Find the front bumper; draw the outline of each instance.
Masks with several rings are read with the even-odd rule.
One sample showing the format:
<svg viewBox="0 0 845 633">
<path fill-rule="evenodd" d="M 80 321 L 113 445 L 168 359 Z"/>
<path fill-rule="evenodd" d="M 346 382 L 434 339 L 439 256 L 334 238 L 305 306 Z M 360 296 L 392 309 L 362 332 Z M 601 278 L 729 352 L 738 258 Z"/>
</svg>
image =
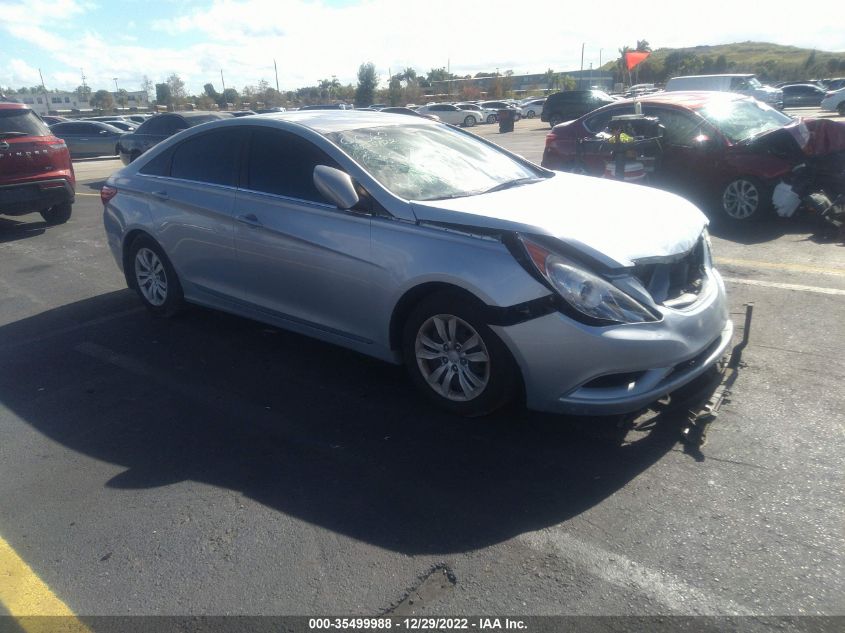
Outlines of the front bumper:
<svg viewBox="0 0 845 633">
<path fill-rule="evenodd" d="M 576 322 L 559 312 L 514 325 L 493 328 L 509 348 L 521 369 L 529 408 L 540 411 L 581 415 L 615 415 L 639 410 L 695 379 L 720 359 L 731 343 L 733 325 L 728 316 L 724 286 L 718 272 L 710 270 L 708 284 L 695 304 L 683 310 L 662 309 L 663 318 L 660 322 L 604 327 L 593 327 Z"/>
</svg>

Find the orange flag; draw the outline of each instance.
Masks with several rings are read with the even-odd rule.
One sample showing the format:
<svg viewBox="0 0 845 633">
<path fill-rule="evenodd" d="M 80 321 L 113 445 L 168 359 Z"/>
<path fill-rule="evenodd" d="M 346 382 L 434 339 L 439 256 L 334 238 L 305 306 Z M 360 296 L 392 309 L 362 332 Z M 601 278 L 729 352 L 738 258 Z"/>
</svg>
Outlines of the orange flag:
<svg viewBox="0 0 845 633">
<path fill-rule="evenodd" d="M 644 52 L 635 51 L 631 52 L 627 52 L 625 55 L 626 59 L 626 66 L 629 71 L 646 59 L 650 54 L 650 52 Z"/>
</svg>

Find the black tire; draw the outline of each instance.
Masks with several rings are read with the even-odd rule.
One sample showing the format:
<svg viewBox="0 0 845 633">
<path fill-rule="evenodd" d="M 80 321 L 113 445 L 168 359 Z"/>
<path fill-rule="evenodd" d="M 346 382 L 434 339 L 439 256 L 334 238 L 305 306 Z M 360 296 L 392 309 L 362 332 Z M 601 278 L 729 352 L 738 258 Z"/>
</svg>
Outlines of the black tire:
<svg viewBox="0 0 845 633">
<path fill-rule="evenodd" d="M 837 111 L 840 116 L 845 116 L 845 101 L 842 101 L 838 106 Z"/>
<path fill-rule="evenodd" d="M 489 114 L 491 115 L 488 115 L 486 120 L 488 124 L 494 124 L 497 120 L 497 115 L 493 114 Z"/>
<path fill-rule="evenodd" d="M 130 247 L 127 259 L 126 274 L 128 285 L 135 290 L 144 305 L 156 316 L 167 317 L 174 316 L 184 308 L 184 296 L 178 277 L 169 259 L 159 245 L 150 236 L 142 235 L 135 238 Z M 163 292 L 154 292 L 151 284 L 156 283 L 159 291 L 163 281 Z M 161 265 L 160 269 L 147 265 L 154 262 L 156 258 Z M 150 252 L 155 255 L 155 259 L 147 258 Z M 145 274 L 145 265 L 147 270 L 151 274 Z M 155 302 L 150 296 L 156 297 Z"/>
<path fill-rule="evenodd" d="M 41 211 L 40 213 L 45 222 L 50 225 L 56 225 L 65 223 L 70 219 L 72 212 L 72 205 L 69 201 L 65 203 L 58 204 Z"/>
<path fill-rule="evenodd" d="M 740 176 L 729 181 L 721 188 L 718 202 L 721 213 L 721 218 L 734 223 L 756 221 L 762 219 L 767 216 L 771 208 L 771 189 L 763 184 L 759 179 L 749 176 Z"/>
<path fill-rule="evenodd" d="M 476 124 L 476 120 L 475 117 L 471 116 L 466 116 L 463 123 L 464 127 L 472 127 Z"/>
<path fill-rule="evenodd" d="M 553 128 L 557 125 L 564 121 L 563 120 L 559 115 L 552 115 L 549 119 L 549 123 L 551 128 Z"/>
<path fill-rule="evenodd" d="M 533 110 L 529 110 L 527 113 L 527 118 L 531 119 L 535 117 L 535 111 Z"/>
<path fill-rule="evenodd" d="M 488 414 L 513 400 L 519 383 L 518 368 L 506 346 L 486 324 L 478 305 L 460 293 L 453 291 L 442 291 L 425 297 L 413 310 L 406 321 L 403 330 L 402 348 L 405 364 L 413 383 L 422 394 L 440 407 L 455 414 L 472 417 Z M 450 347 L 436 331 L 434 322 L 437 316 L 445 317 L 439 321 L 448 337 L 452 331 L 458 344 Z M 460 342 L 468 343 L 474 332 L 480 341 L 461 350 Z M 428 345 L 417 339 L 421 333 L 431 332 Z M 418 358 L 418 353 L 433 354 L 437 357 Z M 467 394 L 467 387 L 479 389 L 477 393 Z M 455 320 L 454 330 L 450 323 L 449 317 Z"/>
</svg>

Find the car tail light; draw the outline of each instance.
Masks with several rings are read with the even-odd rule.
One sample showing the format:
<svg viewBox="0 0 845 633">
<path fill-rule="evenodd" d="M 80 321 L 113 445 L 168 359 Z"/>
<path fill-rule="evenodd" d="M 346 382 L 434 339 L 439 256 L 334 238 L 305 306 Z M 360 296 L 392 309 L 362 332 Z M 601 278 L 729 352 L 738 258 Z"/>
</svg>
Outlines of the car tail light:
<svg viewBox="0 0 845 633">
<path fill-rule="evenodd" d="M 101 200 L 104 206 L 118 193 L 118 189 L 106 185 L 102 187 L 100 194 Z"/>
<path fill-rule="evenodd" d="M 553 145 L 556 140 L 557 140 L 557 136 L 552 132 L 551 132 L 546 135 L 545 139 L 545 145 L 547 148 Z"/>
</svg>

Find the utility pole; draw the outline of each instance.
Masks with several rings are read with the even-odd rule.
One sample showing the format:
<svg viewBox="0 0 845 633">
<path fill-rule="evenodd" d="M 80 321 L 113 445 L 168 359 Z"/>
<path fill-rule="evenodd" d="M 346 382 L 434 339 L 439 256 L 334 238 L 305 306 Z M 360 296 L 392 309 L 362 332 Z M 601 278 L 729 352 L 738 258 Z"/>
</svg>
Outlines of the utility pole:
<svg viewBox="0 0 845 633">
<path fill-rule="evenodd" d="M 119 99 L 120 99 L 118 83 L 118 78 L 114 77 L 113 80 L 115 84 L 115 96 L 118 101 L 118 105 L 120 103 Z"/>
<path fill-rule="evenodd" d="M 585 43 L 582 43 L 581 58 L 580 71 L 583 72 L 584 56 Z"/>
<path fill-rule="evenodd" d="M 279 87 L 278 74 L 276 61 L 274 58 L 274 66 L 275 78 L 276 88 L 277 92 L 280 92 Z"/>
</svg>

